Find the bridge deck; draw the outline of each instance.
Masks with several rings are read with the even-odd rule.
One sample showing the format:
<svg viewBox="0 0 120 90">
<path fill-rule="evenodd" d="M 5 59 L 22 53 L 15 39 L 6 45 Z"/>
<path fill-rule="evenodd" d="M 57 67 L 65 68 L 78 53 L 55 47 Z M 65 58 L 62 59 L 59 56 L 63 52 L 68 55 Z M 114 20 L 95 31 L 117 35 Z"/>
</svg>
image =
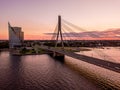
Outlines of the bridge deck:
<svg viewBox="0 0 120 90">
<path fill-rule="evenodd" d="M 115 63 L 113 62 L 107 61 L 100 59 L 92 57 L 79 54 L 77 54 L 73 52 L 66 51 L 61 49 L 62 50 L 58 49 L 57 49 L 53 47 L 44 46 L 40 46 L 40 48 L 55 52 L 63 54 L 69 56 L 73 58 L 80 59 L 78 60 L 84 61 L 88 63 L 93 64 L 97 66 L 98 66 L 114 71 L 120 73 L 120 64 L 119 63 Z"/>
</svg>

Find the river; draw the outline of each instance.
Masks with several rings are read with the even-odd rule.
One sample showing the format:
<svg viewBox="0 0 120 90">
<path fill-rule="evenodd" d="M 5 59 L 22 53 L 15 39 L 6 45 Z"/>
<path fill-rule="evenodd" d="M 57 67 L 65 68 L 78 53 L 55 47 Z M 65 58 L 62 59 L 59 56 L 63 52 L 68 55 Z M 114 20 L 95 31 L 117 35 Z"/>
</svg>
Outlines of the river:
<svg viewBox="0 0 120 90">
<path fill-rule="evenodd" d="M 99 90 L 100 88 L 100 87 L 94 84 L 81 75 L 80 75 L 68 67 L 66 64 L 52 58 L 48 55 L 45 54 L 41 55 L 36 55 L 18 56 L 11 56 L 8 51 L 3 51 L 1 52 L 0 53 L 0 90 Z"/>
</svg>

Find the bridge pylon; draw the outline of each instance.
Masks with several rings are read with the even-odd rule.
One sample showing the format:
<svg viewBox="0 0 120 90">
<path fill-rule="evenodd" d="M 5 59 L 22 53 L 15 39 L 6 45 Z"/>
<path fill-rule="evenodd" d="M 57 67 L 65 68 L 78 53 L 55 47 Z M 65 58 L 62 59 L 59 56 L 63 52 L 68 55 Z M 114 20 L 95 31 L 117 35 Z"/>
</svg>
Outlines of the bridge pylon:
<svg viewBox="0 0 120 90">
<path fill-rule="evenodd" d="M 62 26 L 61 21 L 61 16 L 59 14 L 58 19 L 58 28 L 56 40 L 55 44 L 55 48 L 56 48 L 59 40 L 59 36 L 60 36 L 60 40 L 62 45 L 62 49 L 64 50 L 64 45 L 62 33 L 61 24 Z M 62 54 L 54 52 L 53 55 L 53 57 L 55 57 L 62 58 L 60 57 L 64 58 L 64 54 Z"/>
<path fill-rule="evenodd" d="M 58 28 L 56 41 L 55 46 L 56 49 L 59 39 L 59 35 L 60 36 L 62 47 L 62 49 L 64 49 L 64 45 L 62 33 L 61 26 L 62 25 L 61 22 L 61 16 L 59 14 L 58 19 Z"/>
</svg>

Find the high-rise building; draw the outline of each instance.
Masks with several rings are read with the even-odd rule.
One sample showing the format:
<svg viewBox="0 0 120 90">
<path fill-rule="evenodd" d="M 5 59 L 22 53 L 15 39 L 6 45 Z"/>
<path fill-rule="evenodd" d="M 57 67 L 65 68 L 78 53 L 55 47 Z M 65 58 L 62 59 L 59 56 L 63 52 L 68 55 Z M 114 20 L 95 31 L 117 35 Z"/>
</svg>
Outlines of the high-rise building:
<svg viewBox="0 0 120 90">
<path fill-rule="evenodd" d="M 9 37 L 9 48 L 12 48 L 21 46 L 23 42 L 24 38 L 24 32 L 22 32 L 21 27 L 12 27 L 8 21 L 8 23 Z"/>
</svg>

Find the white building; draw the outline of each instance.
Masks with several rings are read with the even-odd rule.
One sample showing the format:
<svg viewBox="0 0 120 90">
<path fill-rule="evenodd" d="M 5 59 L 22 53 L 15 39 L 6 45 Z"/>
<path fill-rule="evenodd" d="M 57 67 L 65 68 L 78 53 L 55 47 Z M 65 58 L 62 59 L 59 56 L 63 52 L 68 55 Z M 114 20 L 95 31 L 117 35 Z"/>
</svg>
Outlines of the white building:
<svg viewBox="0 0 120 90">
<path fill-rule="evenodd" d="M 9 47 L 12 48 L 16 47 L 21 46 L 24 39 L 24 32 L 22 32 L 21 27 L 13 27 L 9 24 L 11 23 L 8 23 L 9 37 Z"/>
</svg>

